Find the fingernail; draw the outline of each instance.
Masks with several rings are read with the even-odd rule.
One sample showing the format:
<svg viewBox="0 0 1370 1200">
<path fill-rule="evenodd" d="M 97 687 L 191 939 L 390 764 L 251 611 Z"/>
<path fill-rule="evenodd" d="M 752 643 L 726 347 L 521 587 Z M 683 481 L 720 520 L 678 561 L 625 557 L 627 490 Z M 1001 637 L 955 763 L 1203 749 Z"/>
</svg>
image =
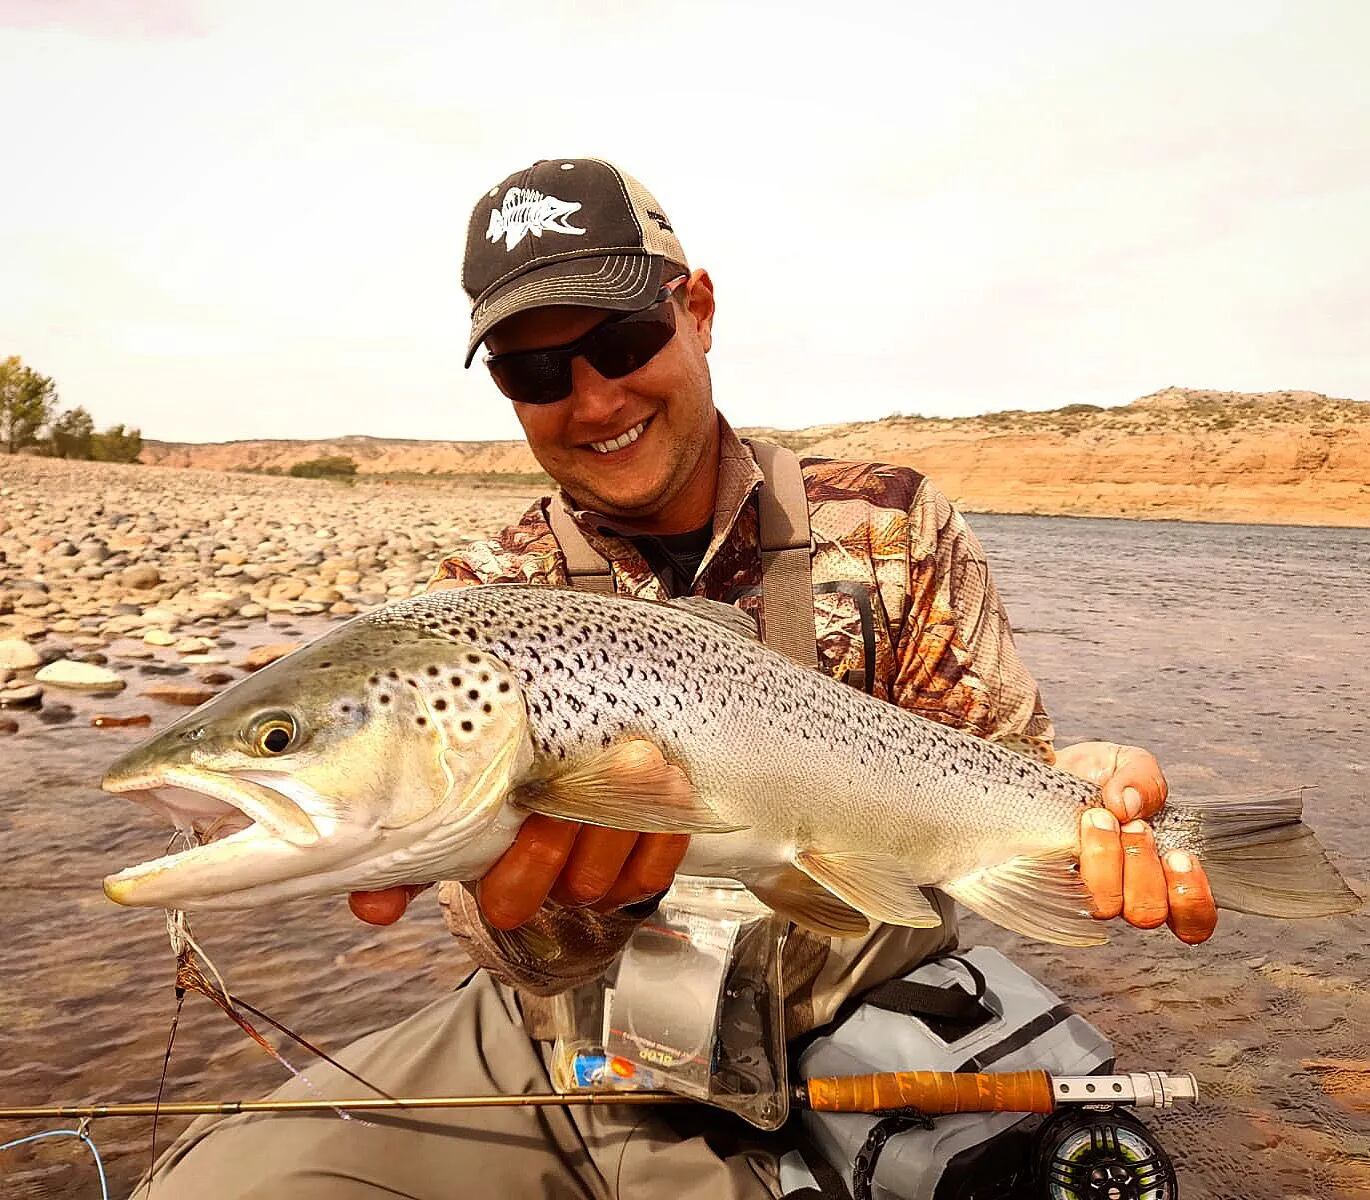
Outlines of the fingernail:
<svg viewBox="0 0 1370 1200">
<path fill-rule="evenodd" d="M 1174 872 L 1181 873 L 1190 871 L 1193 866 L 1193 861 L 1190 855 L 1182 850 L 1173 850 L 1166 855 L 1166 865 Z"/>
<path fill-rule="evenodd" d="M 1142 798 L 1140 793 L 1135 787 L 1129 787 L 1124 789 L 1122 796 L 1125 812 L 1129 820 L 1136 819 L 1142 811 Z"/>
<path fill-rule="evenodd" d="M 1117 831 L 1118 823 L 1115 817 L 1104 808 L 1090 808 L 1086 814 L 1088 822 L 1096 829 L 1108 831 Z"/>
<path fill-rule="evenodd" d="M 1134 835 L 1149 832 L 1150 827 L 1146 822 L 1138 820 L 1132 820 L 1122 826 L 1122 832 L 1128 834 Z"/>
</svg>

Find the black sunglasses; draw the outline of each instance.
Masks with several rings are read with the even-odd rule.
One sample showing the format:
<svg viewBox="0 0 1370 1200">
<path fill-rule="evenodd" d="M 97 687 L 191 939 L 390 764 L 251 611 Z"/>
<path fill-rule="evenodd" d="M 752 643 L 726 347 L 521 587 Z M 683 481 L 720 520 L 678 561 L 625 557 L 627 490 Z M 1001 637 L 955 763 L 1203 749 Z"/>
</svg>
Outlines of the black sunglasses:
<svg viewBox="0 0 1370 1200">
<path fill-rule="evenodd" d="M 670 303 L 672 292 L 686 275 L 665 284 L 651 306 L 640 310 L 609 316 L 577 339 L 560 346 L 490 355 L 484 361 L 498 387 L 510 400 L 527 404 L 550 404 L 566 398 L 572 391 L 572 359 L 582 355 L 598 373 L 607 378 L 619 378 L 640 369 L 669 343 L 677 330 L 674 305 Z"/>
</svg>

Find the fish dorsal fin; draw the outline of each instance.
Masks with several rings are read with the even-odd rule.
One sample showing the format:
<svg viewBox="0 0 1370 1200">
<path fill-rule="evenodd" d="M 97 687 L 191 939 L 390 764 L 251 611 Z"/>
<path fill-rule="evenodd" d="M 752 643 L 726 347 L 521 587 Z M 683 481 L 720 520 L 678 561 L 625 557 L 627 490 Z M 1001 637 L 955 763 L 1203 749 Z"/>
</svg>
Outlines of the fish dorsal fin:
<svg viewBox="0 0 1370 1200">
<path fill-rule="evenodd" d="M 1061 945 L 1082 946 L 1104 944 L 1109 940 L 1102 924 L 1093 918 L 1091 896 L 1075 870 L 1075 857 L 1069 853 L 1037 857 L 1020 856 L 940 886 L 942 890 L 986 919 L 1026 936 Z"/>
<path fill-rule="evenodd" d="M 525 784 L 512 793 L 513 802 L 530 811 L 599 826 L 643 832 L 689 833 L 732 831 L 743 827 L 723 821 L 701 798 L 682 769 L 668 762 L 653 743 L 637 738 L 613 746 L 551 778 Z"/>
<path fill-rule="evenodd" d="M 1049 766 L 1054 766 L 1056 762 L 1056 754 L 1052 743 L 1047 739 L 1022 733 L 1006 733 L 990 739 L 999 745 Z"/>
<path fill-rule="evenodd" d="M 941 925 L 941 918 L 920 889 L 922 884 L 904 864 L 891 856 L 873 853 L 808 851 L 798 853 L 795 865 L 818 884 L 875 921 L 916 928 L 932 928 Z"/>
<path fill-rule="evenodd" d="M 831 937 L 860 937 L 869 932 L 869 923 L 862 913 L 851 907 L 799 869 L 791 866 L 780 866 L 763 874 L 751 875 L 744 881 L 751 892 L 759 899 L 782 916 L 821 935 Z"/>
<path fill-rule="evenodd" d="M 705 598 L 692 596 L 671 598 L 666 603 L 694 616 L 710 621 L 752 641 L 760 641 L 756 625 L 752 617 L 737 607 Z"/>
</svg>

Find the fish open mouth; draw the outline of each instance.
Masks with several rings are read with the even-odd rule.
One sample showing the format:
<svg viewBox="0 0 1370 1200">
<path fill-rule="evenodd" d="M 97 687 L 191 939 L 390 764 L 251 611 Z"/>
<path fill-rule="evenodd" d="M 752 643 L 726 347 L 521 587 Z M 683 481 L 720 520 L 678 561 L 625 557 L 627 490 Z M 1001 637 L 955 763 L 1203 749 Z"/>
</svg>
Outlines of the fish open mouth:
<svg viewBox="0 0 1370 1200">
<path fill-rule="evenodd" d="M 297 853 L 320 842 L 320 832 L 302 807 L 282 792 L 252 778 L 174 768 L 155 776 L 106 776 L 101 785 L 107 792 L 124 795 L 167 817 L 193 844 L 188 848 L 132 866 L 104 879 L 104 890 L 111 900 L 128 905 L 176 904 L 202 891 L 222 890 L 224 871 L 234 871 L 237 886 L 249 886 L 257 880 L 243 879 L 242 870 L 251 861 L 265 866 L 261 851 L 269 844 Z"/>
</svg>

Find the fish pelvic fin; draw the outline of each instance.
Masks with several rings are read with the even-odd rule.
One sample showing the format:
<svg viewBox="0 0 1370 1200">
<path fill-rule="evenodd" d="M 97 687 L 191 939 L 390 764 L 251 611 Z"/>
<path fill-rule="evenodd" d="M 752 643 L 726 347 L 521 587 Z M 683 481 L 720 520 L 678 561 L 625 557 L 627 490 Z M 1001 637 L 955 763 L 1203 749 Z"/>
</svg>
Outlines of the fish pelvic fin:
<svg viewBox="0 0 1370 1200">
<path fill-rule="evenodd" d="M 1061 945 L 1084 946 L 1104 944 L 1109 940 L 1101 922 L 1093 919 L 1091 897 L 1076 871 L 1076 857 L 1069 852 L 1044 856 L 1020 856 L 938 886 L 963 905 L 992 922 L 1030 938 Z"/>
<path fill-rule="evenodd" d="M 889 855 L 859 852 L 806 850 L 796 856 L 796 867 L 819 885 L 874 921 L 915 928 L 933 928 L 942 925 L 941 917 L 921 890 L 922 884 L 902 862 Z"/>
<path fill-rule="evenodd" d="M 863 914 L 840 899 L 798 868 L 791 866 L 779 866 L 768 872 L 751 875 L 743 881 L 756 897 L 783 917 L 820 935 L 830 937 L 861 937 L 869 932 L 870 924 Z"/>
<path fill-rule="evenodd" d="M 1157 843 L 1162 852 L 1177 848 L 1191 851 L 1200 858 L 1218 908 L 1278 918 L 1320 917 L 1357 911 L 1363 902 L 1334 867 L 1311 829 L 1302 822 L 1303 789 L 1238 798 L 1189 799 L 1167 805 L 1154 822 Z"/>
<path fill-rule="evenodd" d="M 528 811 L 604 827 L 645 832 L 686 833 L 730 832 L 745 827 L 722 820 L 697 793 L 683 769 L 666 761 L 660 750 L 648 741 L 637 739 L 623 742 L 548 779 L 526 783 L 515 791 L 512 801 Z"/>
</svg>

